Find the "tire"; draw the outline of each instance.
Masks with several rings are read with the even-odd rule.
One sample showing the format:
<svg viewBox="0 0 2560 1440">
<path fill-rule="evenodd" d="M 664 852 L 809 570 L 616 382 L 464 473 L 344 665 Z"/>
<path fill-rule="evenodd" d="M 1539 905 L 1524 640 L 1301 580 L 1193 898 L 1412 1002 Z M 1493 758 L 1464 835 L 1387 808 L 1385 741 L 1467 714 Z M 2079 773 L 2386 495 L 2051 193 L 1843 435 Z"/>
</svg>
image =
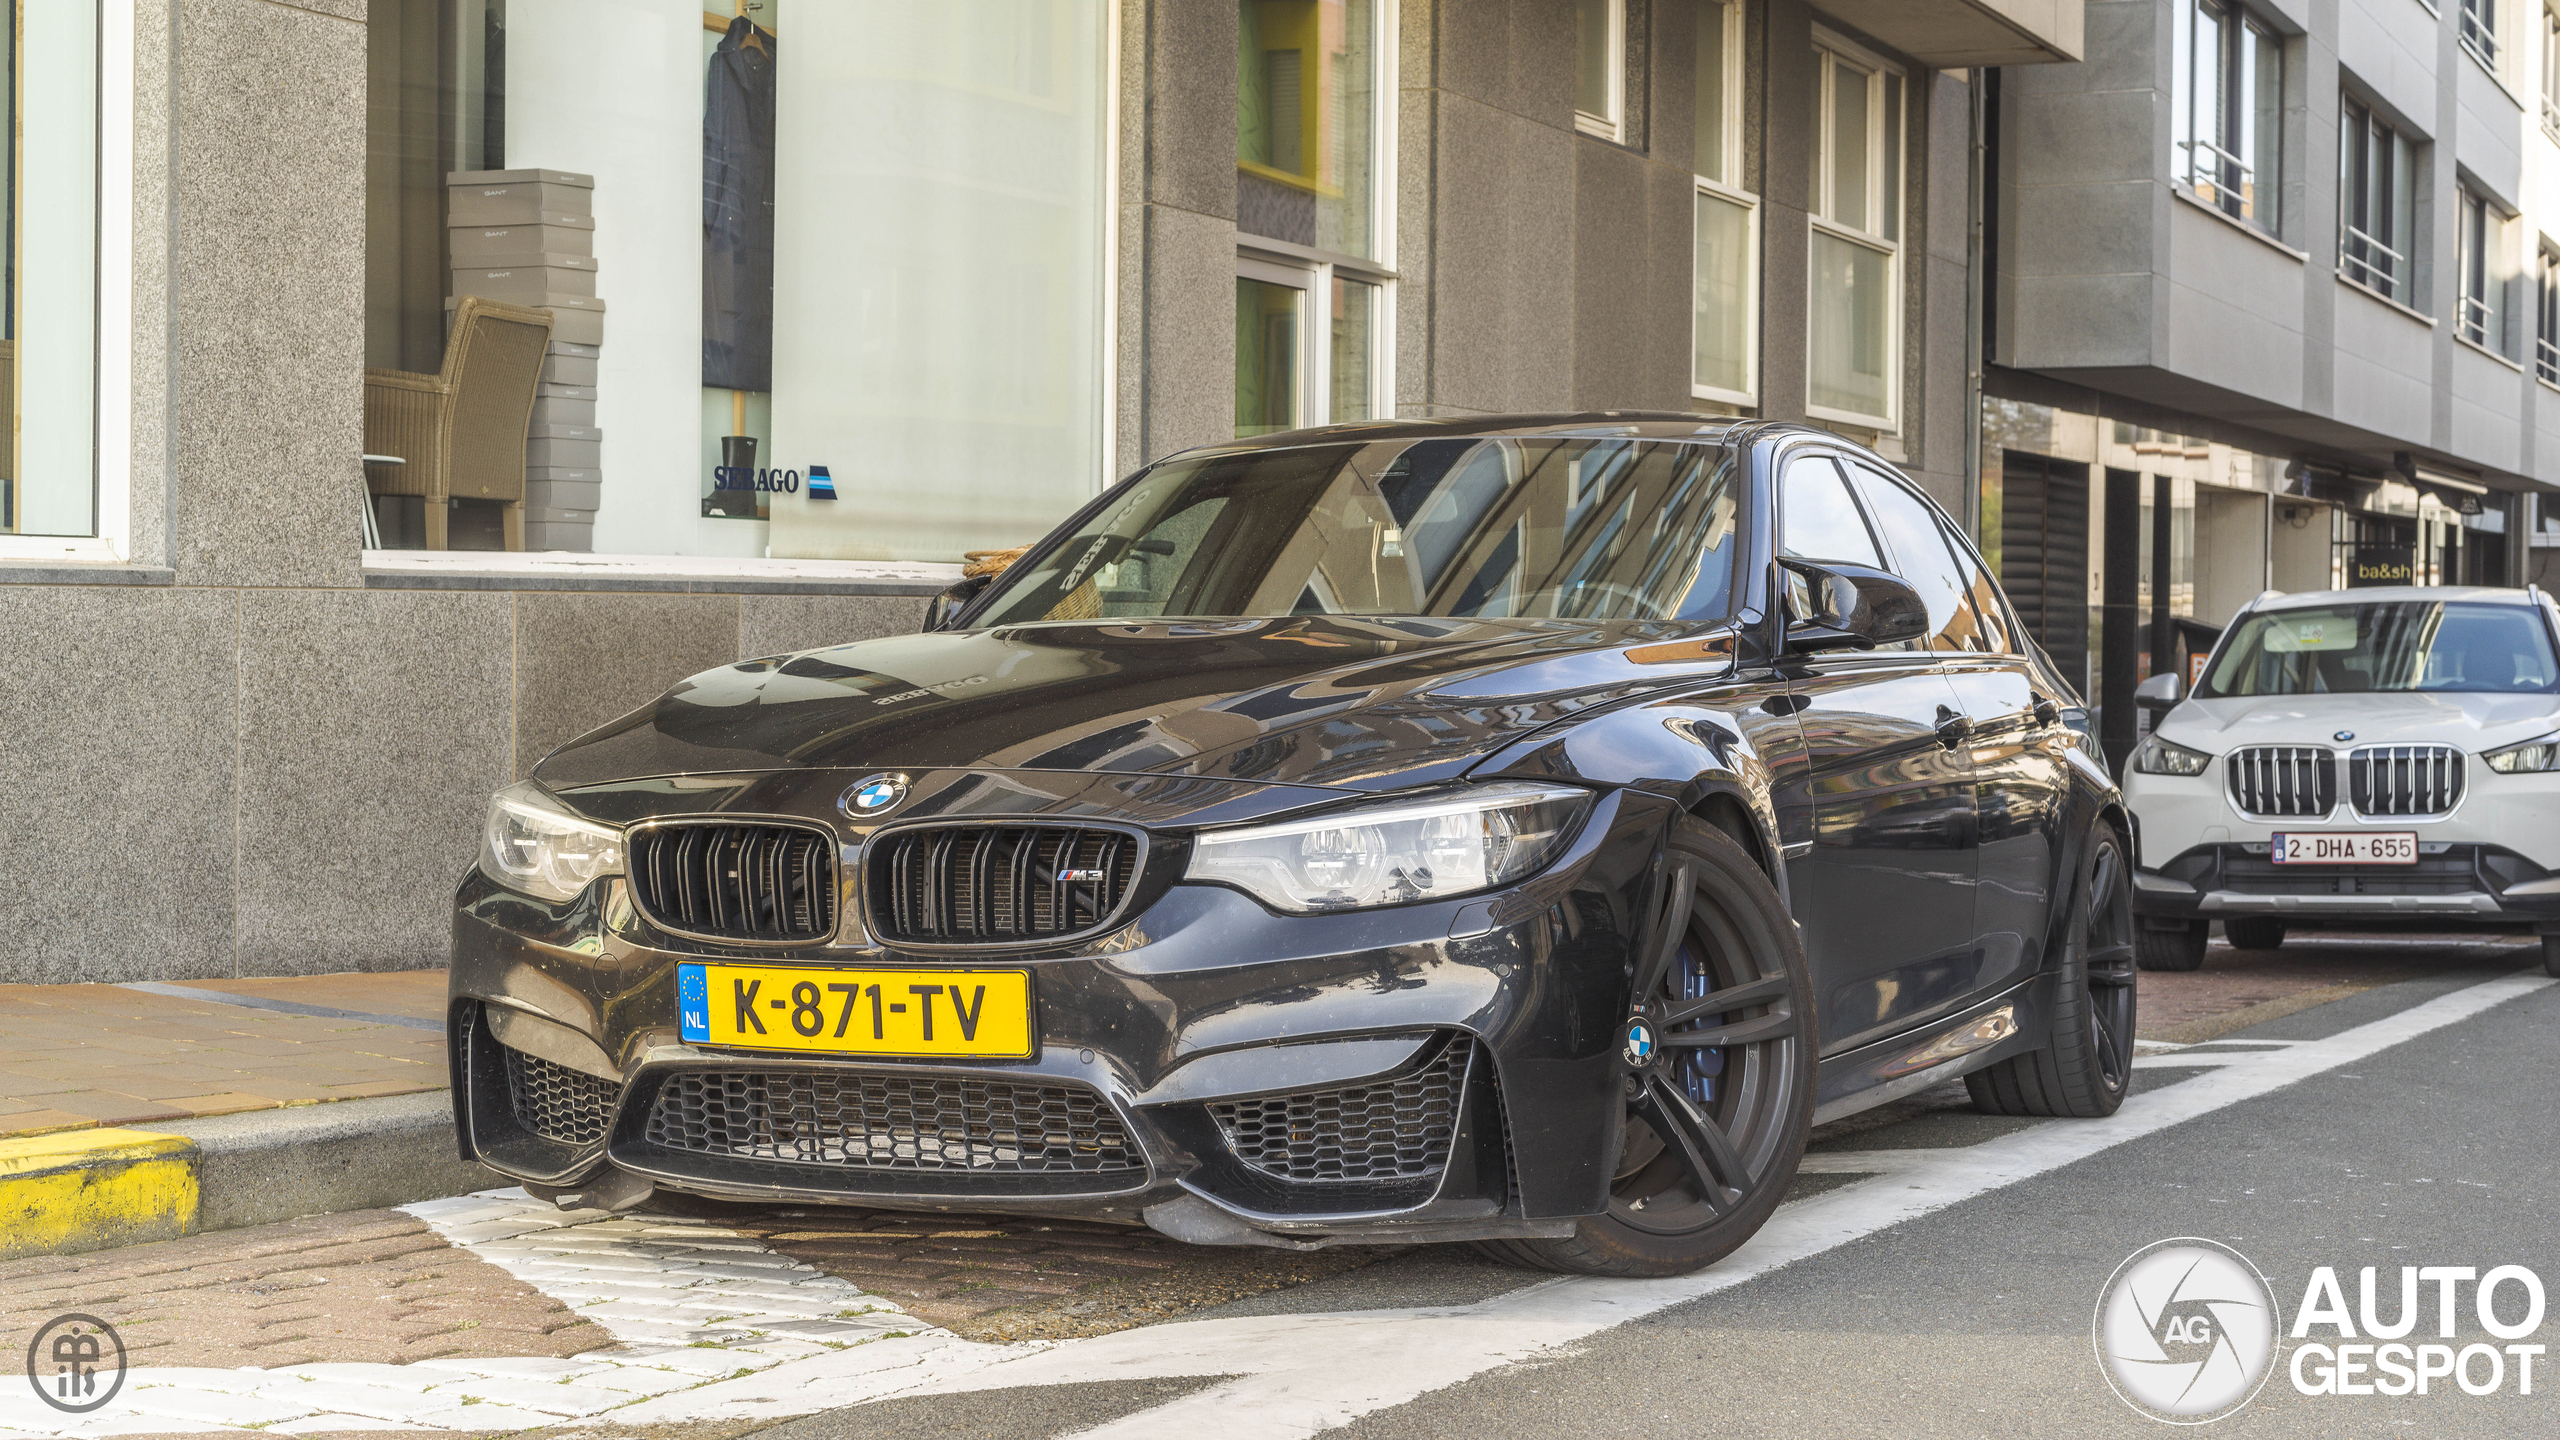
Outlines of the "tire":
<svg viewBox="0 0 2560 1440">
<path fill-rule="evenodd" d="M 2200 969 L 2204 961 L 2207 942 L 2207 924 L 2196 922 L 2181 930 L 2140 929 L 2135 935 L 2136 958 L 2141 970 L 2181 972 Z"/>
<path fill-rule="evenodd" d="M 2227 942 L 2236 950 L 2269 951 L 2280 948 L 2286 936 L 2286 926 L 2283 920 L 2275 917 L 2252 916 L 2231 919 L 2224 922 Z"/>
<path fill-rule="evenodd" d="M 2560 977 L 2560 935 L 2543 935 L 2542 939 L 2543 961 L 2546 973 L 2555 977 Z"/>
<path fill-rule="evenodd" d="M 2045 1044 L 1965 1077 L 1976 1109 L 1994 1115 L 2099 1118 L 2115 1113 L 2129 1090 L 2137 1014 L 2136 954 L 2131 907 L 2131 869 L 2121 837 L 2104 824 L 2094 830 L 2072 891 L 2062 959 L 2056 973 Z"/>
<path fill-rule="evenodd" d="M 1815 1099 L 1816 1006 L 1797 928 L 1769 879 L 1737 841 L 1717 829 L 1685 823 L 1665 850 L 1660 909 L 1630 961 L 1631 1014 L 1616 1030 L 1625 1106 L 1616 1117 L 1620 1136 L 1607 1210 L 1564 1239 L 1478 1242 L 1479 1249 L 1511 1265 L 1566 1273 L 1636 1277 L 1684 1275 L 1720 1259 L 1752 1237 L 1786 1196 L 1811 1128 Z M 1640 1063 L 1627 1037 L 1640 1020 L 1654 1041 Z M 1708 1034 L 1730 1037 L 1711 1048 L 1691 1038 Z M 1699 1001 L 1726 999 L 1715 1012 L 1698 1011 Z"/>
</svg>

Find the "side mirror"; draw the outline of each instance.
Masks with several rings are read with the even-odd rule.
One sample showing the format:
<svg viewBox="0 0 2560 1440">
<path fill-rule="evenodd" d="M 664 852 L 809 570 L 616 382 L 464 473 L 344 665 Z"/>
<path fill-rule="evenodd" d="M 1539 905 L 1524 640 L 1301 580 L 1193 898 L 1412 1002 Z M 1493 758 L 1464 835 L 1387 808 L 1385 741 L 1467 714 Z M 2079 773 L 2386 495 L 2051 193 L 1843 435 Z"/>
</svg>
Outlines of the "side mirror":
<svg viewBox="0 0 2560 1440">
<path fill-rule="evenodd" d="M 2174 671 L 2165 671 L 2153 675 L 2139 684 L 2134 691 L 2135 704 L 2141 709 L 2157 712 L 2164 712 L 2177 706 L 2184 697 L 2184 686 L 2182 677 Z"/>
<path fill-rule="evenodd" d="M 1779 561 L 1789 575 L 1786 649 L 1793 654 L 1836 649 L 1866 650 L 1917 638 L 1929 632 L 1926 605 L 1913 587 L 1899 577 L 1876 568 L 1840 562 L 1818 562 L 1789 558 Z"/>
<path fill-rule="evenodd" d="M 965 578 L 932 598 L 928 605 L 921 631 L 934 632 L 951 628 L 954 618 L 986 589 L 995 577 L 993 573 Z"/>
</svg>

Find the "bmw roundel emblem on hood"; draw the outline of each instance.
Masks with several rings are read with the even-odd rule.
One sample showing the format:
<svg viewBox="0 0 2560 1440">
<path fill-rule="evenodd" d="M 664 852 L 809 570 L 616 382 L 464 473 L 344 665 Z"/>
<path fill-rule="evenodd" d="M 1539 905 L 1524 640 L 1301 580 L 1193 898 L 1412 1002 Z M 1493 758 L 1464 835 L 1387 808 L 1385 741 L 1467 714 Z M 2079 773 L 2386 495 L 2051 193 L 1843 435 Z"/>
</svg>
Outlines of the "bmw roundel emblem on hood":
<svg viewBox="0 0 2560 1440">
<path fill-rule="evenodd" d="M 1630 1068 L 1642 1068 L 1651 1062 L 1656 1049 L 1656 1041 L 1650 1024 L 1641 1017 L 1628 1020 L 1623 1033 L 1622 1054 Z"/>
<path fill-rule="evenodd" d="M 846 814 L 856 817 L 870 817 L 884 813 L 899 804 L 908 794 L 909 786 L 906 776 L 886 773 L 867 777 L 846 791 L 840 803 Z"/>
<path fill-rule="evenodd" d="M 2354 731 L 2342 729 L 2333 733 L 2333 740 L 2340 743 L 2349 742 L 2356 738 Z"/>
</svg>

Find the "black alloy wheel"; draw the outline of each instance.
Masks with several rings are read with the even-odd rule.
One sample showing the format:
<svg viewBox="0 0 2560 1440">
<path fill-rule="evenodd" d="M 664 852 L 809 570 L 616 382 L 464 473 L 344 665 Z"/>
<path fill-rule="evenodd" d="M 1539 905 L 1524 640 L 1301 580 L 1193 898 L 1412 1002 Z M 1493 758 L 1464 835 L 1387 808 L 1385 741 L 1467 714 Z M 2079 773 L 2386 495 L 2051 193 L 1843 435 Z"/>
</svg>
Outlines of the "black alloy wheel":
<svg viewBox="0 0 2560 1440">
<path fill-rule="evenodd" d="M 1632 964 L 1630 1014 L 1617 1030 L 1624 1102 L 1620 1151 L 1605 1214 L 1584 1220 L 1570 1239 L 1484 1242 L 1480 1248 L 1510 1263 L 1571 1273 L 1656 1277 L 1689 1273 L 1729 1254 L 1762 1226 L 1789 1189 L 1813 1121 L 1816 1034 L 1812 985 L 1795 926 L 1769 879 L 1737 841 L 1719 830 L 1688 824 L 1666 849 L 1661 910 Z"/>
<path fill-rule="evenodd" d="M 2053 997 L 2044 1046 L 1988 1066 L 1965 1077 L 1977 1110 L 1998 1115 L 2097 1118 L 2113 1114 L 2128 1093 L 2134 1052 L 2137 1009 L 2137 972 L 2130 872 L 2123 843 L 2115 831 L 2102 823 L 2093 832 L 2072 893 L 2062 960 L 2054 976 Z"/>
</svg>

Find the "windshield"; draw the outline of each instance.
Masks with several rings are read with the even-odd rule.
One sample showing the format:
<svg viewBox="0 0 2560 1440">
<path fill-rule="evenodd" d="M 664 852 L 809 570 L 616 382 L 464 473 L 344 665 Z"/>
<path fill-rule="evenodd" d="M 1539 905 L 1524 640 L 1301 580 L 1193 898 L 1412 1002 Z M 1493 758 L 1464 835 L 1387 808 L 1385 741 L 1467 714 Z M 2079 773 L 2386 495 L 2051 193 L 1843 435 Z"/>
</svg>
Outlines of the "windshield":
<svg viewBox="0 0 2560 1440">
<path fill-rule="evenodd" d="M 1178 460 L 1149 471 L 1038 563 L 1006 573 L 978 624 L 1133 617 L 1273 617 L 1304 614 L 1660 620 L 1717 620 L 1726 614 L 1733 565 L 1735 506 L 1729 454 L 1717 445 L 1623 439 L 1466 438 L 1338 444 Z"/>
<path fill-rule="evenodd" d="M 2560 673 L 2547 632 L 2536 612 L 2521 606 L 2462 602 L 2397 601 L 2281 610 L 2253 615 L 2243 620 L 2196 693 L 2197 698 L 2369 692 L 2550 692 L 2560 689 Z"/>
</svg>

